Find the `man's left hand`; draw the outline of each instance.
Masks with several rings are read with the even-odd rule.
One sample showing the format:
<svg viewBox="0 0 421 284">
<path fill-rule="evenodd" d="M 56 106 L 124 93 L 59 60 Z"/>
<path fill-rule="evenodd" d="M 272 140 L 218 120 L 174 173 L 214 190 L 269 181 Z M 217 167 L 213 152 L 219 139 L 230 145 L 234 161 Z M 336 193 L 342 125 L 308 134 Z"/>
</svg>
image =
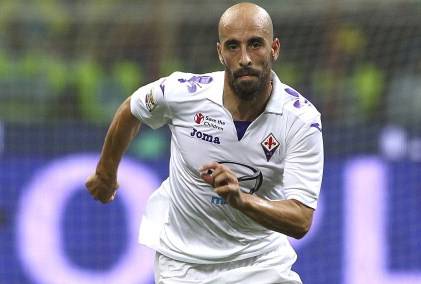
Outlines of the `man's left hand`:
<svg viewBox="0 0 421 284">
<path fill-rule="evenodd" d="M 223 197 L 225 201 L 233 207 L 238 209 L 243 206 L 244 200 L 244 194 L 240 189 L 239 181 L 231 169 L 225 165 L 215 162 L 202 166 L 199 170 L 200 174 L 204 181 L 211 185 L 219 196 Z"/>
</svg>

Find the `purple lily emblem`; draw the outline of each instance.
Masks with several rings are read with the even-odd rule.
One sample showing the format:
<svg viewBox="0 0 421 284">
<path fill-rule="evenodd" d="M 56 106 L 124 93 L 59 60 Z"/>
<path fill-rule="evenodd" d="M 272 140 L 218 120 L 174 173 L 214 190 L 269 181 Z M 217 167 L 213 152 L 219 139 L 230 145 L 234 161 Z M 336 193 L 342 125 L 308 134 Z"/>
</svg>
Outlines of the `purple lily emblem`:
<svg viewBox="0 0 421 284">
<path fill-rule="evenodd" d="M 193 93 L 197 91 L 197 87 L 201 88 L 202 87 L 201 84 L 208 84 L 212 82 L 213 80 L 214 79 L 210 76 L 194 76 L 187 80 L 185 79 L 179 79 L 177 80 L 181 83 L 187 83 L 188 92 Z"/>
<path fill-rule="evenodd" d="M 322 131 L 322 129 L 320 124 L 318 123 L 313 123 L 309 126 L 312 127 L 314 127 L 320 131 L 321 133 Z"/>
<path fill-rule="evenodd" d="M 161 83 L 160 86 L 162 93 L 165 94 L 165 84 L 164 84 L 166 80 L 165 78 Z"/>
</svg>

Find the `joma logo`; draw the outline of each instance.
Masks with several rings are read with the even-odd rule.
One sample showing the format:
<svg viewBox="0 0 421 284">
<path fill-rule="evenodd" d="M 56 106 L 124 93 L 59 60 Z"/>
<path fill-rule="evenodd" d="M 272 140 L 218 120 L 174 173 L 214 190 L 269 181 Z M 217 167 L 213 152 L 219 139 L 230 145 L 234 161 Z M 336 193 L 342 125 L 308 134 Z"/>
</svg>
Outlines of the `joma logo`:
<svg viewBox="0 0 421 284">
<path fill-rule="evenodd" d="M 193 131 L 189 134 L 193 137 L 195 137 L 199 139 L 204 140 L 204 141 L 216 144 L 220 144 L 220 140 L 219 137 L 215 136 L 199 131 L 194 128 L 193 127 Z"/>
</svg>

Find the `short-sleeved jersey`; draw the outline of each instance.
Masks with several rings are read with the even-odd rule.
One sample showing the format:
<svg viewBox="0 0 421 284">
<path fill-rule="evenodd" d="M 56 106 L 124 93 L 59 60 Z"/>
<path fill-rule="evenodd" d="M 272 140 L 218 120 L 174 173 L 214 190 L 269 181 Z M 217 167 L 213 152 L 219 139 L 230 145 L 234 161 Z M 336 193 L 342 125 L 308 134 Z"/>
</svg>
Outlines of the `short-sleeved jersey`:
<svg viewBox="0 0 421 284">
<path fill-rule="evenodd" d="M 280 82 L 276 74 L 272 73 L 273 90 L 265 109 L 248 127 L 243 137 L 239 141 L 231 114 L 223 105 L 224 71 L 199 75 L 177 72 L 138 89 L 131 97 L 131 110 L 134 116 L 154 129 L 167 124 L 172 132 L 169 177 L 151 197 L 142 220 L 139 241 L 172 258 L 190 263 L 211 263 L 237 260 L 255 256 L 280 247 L 285 249 L 285 263 L 294 263 L 296 256 L 285 235 L 266 229 L 238 210 L 233 208 L 214 192 L 212 187 L 203 181 L 198 169 L 206 163 L 216 161 L 231 161 L 251 166 L 260 170 L 263 175 L 263 182 L 260 188 L 255 194 L 267 200 L 295 199 L 312 208 L 316 208 L 321 184 L 323 165 L 323 151 L 320 114 L 312 104 L 292 88 Z"/>
</svg>

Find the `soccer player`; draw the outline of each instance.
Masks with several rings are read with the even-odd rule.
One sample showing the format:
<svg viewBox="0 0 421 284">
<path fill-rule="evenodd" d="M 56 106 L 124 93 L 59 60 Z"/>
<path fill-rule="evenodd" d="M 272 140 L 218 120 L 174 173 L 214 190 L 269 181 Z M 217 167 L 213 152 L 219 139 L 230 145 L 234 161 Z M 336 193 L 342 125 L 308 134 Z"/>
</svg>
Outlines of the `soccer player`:
<svg viewBox="0 0 421 284">
<path fill-rule="evenodd" d="M 155 283 L 301 283 L 300 277 L 291 268 L 297 256 L 286 237 L 302 238 L 310 228 L 321 185 L 323 166 L 323 151 L 320 114 L 311 103 L 292 88 L 282 83 L 271 69 L 280 52 L 280 41 L 274 37 L 271 18 L 263 8 L 251 3 L 241 3 L 228 8 L 221 17 L 218 28 L 219 36 L 217 51 L 225 70 L 201 75 L 177 72 L 140 88 L 119 107 L 107 133 L 95 174 L 88 178 L 86 185 L 92 196 L 103 203 L 113 200 L 117 189 L 117 170 L 120 159 L 143 122 L 154 129 L 167 124 L 172 132 L 170 168 L 169 176 L 151 196 L 142 220 L 139 237 L 140 242 L 156 250 L 155 269 Z"/>
</svg>

